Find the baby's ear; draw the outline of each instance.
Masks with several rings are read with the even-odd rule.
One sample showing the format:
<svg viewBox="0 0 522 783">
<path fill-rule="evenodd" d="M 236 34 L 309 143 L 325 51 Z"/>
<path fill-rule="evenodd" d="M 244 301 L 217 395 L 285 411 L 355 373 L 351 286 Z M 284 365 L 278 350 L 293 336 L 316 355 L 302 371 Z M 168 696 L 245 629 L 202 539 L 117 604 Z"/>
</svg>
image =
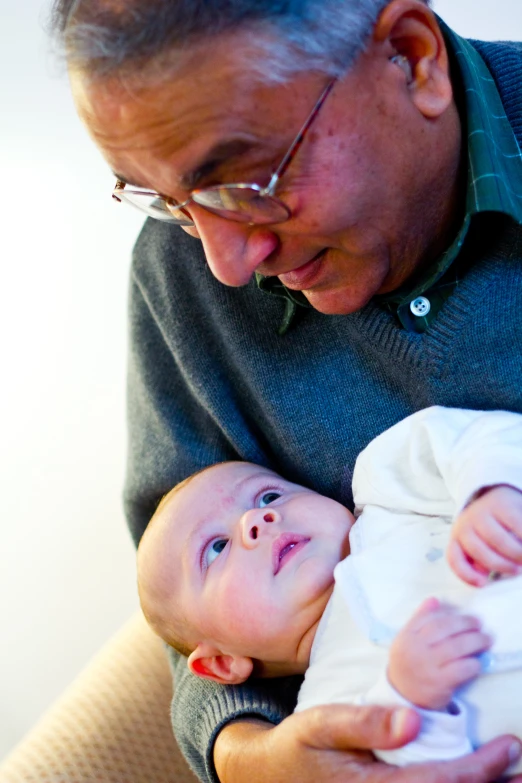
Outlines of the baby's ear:
<svg viewBox="0 0 522 783">
<path fill-rule="evenodd" d="M 221 684 L 240 684 L 247 680 L 253 669 L 253 662 L 251 658 L 233 655 L 224 655 L 215 647 L 205 642 L 201 642 L 188 658 L 188 666 L 193 675 L 212 680 Z"/>
</svg>

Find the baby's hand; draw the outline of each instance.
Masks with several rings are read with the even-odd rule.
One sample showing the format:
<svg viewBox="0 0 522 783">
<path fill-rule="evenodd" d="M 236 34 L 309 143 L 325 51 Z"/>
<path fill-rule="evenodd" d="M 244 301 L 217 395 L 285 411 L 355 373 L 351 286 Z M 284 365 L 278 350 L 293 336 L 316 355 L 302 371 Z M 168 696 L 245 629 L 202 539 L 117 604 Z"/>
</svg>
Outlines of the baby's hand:
<svg viewBox="0 0 522 783">
<path fill-rule="evenodd" d="M 488 575 L 493 572 L 504 574 L 514 574 L 522 572 L 522 492 L 508 486 L 498 486 L 487 490 L 465 508 L 453 523 L 447 555 L 450 566 L 457 575 L 470 585 L 483 586 L 488 580 Z"/>
<path fill-rule="evenodd" d="M 391 646 L 388 673 L 389 682 L 401 695 L 413 704 L 425 709 L 440 710 L 450 705 L 455 689 L 480 673 L 480 662 L 476 656 L 490 646 L 492 639 L 482 632 L 479 620 L 474 617 L 460 614 L 450 607 L 442 605 L 435 597 L 424 601 L 408 623 L 396 636 Z"/>
</svg>

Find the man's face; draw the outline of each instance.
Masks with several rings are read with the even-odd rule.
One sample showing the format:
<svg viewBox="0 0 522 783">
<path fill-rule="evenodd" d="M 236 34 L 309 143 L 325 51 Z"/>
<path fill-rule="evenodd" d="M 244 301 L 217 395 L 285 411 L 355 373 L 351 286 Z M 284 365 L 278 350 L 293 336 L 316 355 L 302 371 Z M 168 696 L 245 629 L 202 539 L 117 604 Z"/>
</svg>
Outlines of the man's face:
<svg viewBox="0 0 522 783">
<path fill-rule="evenodd" d="M 318 622 L 332 591 L 334 566 L 348 554 L 348 533 L 353 522 L 353 516 L 340 504 L 281 478 L 269 470 L 247 463 L 227 463 L 214 467 L 195 477 L 183 488 L 173 493 L 160 512 L 160 532 L 142 562 L 142 573 L 149 573 L 162 582 L 165 595 L 171 594 L 163 614 L 183 615 L 192 629 L 192 638 L 184 640 L 192 647 L 203 641 L 216 645 L 224 654 L 245 656 L 268 662 L 302 663 L 302 671 L 308 663 L 309 644 L 301 645 Z"/>
<path fill-rule="evenodd" d="M 343 79 L 337 82 L 275 193 L 291 208 L 292 216 L 286 223 L 253 227 L 216 216 L 193 204 L 189 207 L 213 274 L 226 285 L 244 285 L 256 270 L 266 276 L 276 275 L 290 289 L 302 291 L 314 307 L 324 313 L 350 313 L 362 307 L 373 295 L 394 290 L 428 258 L 441 251 L 449 229 L 452 190 L 457 177 L 459 147 L 454 115 L 429 121 L 416 106 L 402 70 L 392 63 L 383 46 L 370 48 Z M 72 84 L 79 112 L 113 170 L 129 183 L 148 187 L 180 202 L 188 198 L 191 188 L 221 183 L 250 182 L 266 185 L 325 85 L 327 78 L 316 73 L 301 74 L 286 85 L 264 85 L 245 69 L 245 53 L 228 40 L 219 41 L 192 61 L 178 78 L 157 86 L 124 88 L 117 80 L 89 84 L 73 73 Z"/>
</svg>

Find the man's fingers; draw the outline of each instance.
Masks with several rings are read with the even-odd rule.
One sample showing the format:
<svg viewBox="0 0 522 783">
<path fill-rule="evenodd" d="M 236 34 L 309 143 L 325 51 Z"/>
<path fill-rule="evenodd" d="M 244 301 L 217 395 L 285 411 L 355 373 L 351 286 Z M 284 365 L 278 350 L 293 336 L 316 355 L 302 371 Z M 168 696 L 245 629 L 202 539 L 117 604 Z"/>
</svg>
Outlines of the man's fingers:
<svg viewBox="0 0 522 783">
<path fill-rule="evenodd" d="M 240 720 L 226 727 L 220 734 L 227 737 L 223 751 L 226 764 L 221 765 L 224 770 L 231 770 L 229 780 L 273 781 L 294 780 L 300 783 L 326 781 L 333 783 L 420 783 L 493 783 L 520 757 L 520 744 L 514 737 L 504 736 L 485 745 L 478 751 L 453 761 L 417 764 L 399 768 L 376 762 L 368 748 L 395 747 L 414 738 L 420 724 L 417 713 L 404 708 L 360 707 L 345 705 L 328 705 L 293 714 L 275 727 L 267 727 L 259 721 Z M 234 745 L 234 759 L 227 758 L 227 743 Z"/>
<path fill-rule="evenodd" d="M 315 707 L 296 714 L 300 721 L 299 732 L 302 742 L 316 748 L 343 750 L 370 750 L 374 748 L 389 749 L 400 747 L 415 738 L 420 730 L 421 718 L 414 710 L 404 707 L 354 706 L 348 705 L 329 705 L 324 707 Z"/>
<path fill-rule="evenodd" d="M 520 757 L 520 743 L 513 737 L 501 737 L 483 746 L 473 754 L 451 763 L 452 772 L 446 779 L 447 783 L 488 783 L 500 777 L 510 765 Z"/>
<path fill-rule="evenodd" d="M 404 707 L 390 708 L 372 706 L 366 707 L 353 707 L 349 705 L 329 705 L 311 709 L 295 714 L 292 719 L 299 718 L 298 732 L 302 743 L 318 750 L 358 751 L 376 749 L 388 749 L 399 747 L 415 738 L 420 729 L 421 719 L 415 711 Z M 500 777 L 508 767 L 520 758 L 522 744 L 514 737 L 504 736 L 487 743 L 474 753 L 452 761 L 409 766 L 393 771 L 398 783 L 418 783 L 422 778 L 422 783 L 490 783 Z M 362 753 L 358 763 L 363 762 Z M 386 768 L 390 773 L 393 768 Z"/>
<path fill-rule="evenodd" d="M 490 783 L 501 777 L 508 767 L 520 757 L 520 743 L 513 737 L 506 736 L 494 740 L 472 754 L 464 756 L 456 760 L 431 764 L 416 764 L 401 769 L 402 776 L 396 778 L 397 783 L 438 783 Z M 522 783 L 522 777 L 515 777 L 510 783 Z"/>
</svg>

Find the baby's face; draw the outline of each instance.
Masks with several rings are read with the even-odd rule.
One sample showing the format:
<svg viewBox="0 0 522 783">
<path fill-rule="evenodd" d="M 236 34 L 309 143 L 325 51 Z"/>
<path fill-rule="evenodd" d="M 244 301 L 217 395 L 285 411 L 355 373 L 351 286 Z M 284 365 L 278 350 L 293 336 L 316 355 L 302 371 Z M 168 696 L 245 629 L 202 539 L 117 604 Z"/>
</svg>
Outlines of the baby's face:
<svg viewBox="0 0 522 783">
<path fill-rule="evenodd" d="M 310 490 L 284 480 L 270 470 L 247 463 L 236 463 L 218 465 L 197 476 L 166 501 L 159 521 L 164 527 L 160 556 L 163 581 L 169 581 L 173 612 L 183 613 L 194 630 L 194 637 L 188 641 L 192 647 L 205 640 L 219 647 L 223 654 L 241 655 L 267 662 L 297 663 L 296 671 L 306 668 L 315 629 L 332 591 L 334 566 L 348 554 L 348 534 L 354 519 L 343 506 Z"/>
</svg>

